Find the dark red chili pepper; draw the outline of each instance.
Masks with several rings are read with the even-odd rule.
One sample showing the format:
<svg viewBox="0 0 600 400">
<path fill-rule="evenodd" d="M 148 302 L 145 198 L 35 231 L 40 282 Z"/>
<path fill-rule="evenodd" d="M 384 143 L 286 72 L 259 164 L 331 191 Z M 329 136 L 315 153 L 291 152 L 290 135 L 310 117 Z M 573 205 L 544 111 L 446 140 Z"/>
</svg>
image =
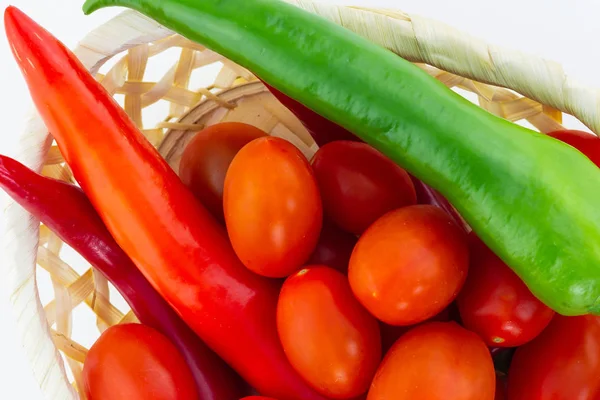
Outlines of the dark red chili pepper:
<svg viewBox="0 0 600 400">
<path fill-rule="evenodd" d="M 316 113 L 299 102 L 289 97 L 262 81 L 266 88 L 287 108 L 298 118 L 320 147 L 332 141 L 342 140 L 361 141 L 360 139 L 349 131 Z M 437 206 L 449 214 L 459 226 L 468 231 L 468 226 L 464 220 L 450 203 L 438 192 L 421 181 L 415 178 L 411 175 L 417 194 L 419 204 L 427 204 Z"/>
<path fill-rule="evenodd" d="M 246 393 L 241 379 L 211 350 L 200 340 L 150 284 L 115 241 L 83 192 L 76 186 L 39 175 L 13 159 L 0 155 L 0 187 L 29 212 L 39 219 L 62 239 L 102 273 L 119 291 L 142 323 L 158 330 L 171 340 L 183 355 L 191 370 L 201 399 L 222 400 L 236 400 Z"/>
</svg>

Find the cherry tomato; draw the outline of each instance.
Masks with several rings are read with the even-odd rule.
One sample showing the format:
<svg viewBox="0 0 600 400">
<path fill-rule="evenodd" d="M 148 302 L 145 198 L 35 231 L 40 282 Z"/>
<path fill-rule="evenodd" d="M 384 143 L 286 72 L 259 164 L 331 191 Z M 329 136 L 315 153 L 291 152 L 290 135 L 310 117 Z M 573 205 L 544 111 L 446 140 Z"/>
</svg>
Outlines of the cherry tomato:
<svg viewBox="0 0 600 400">
<path fill-rule="evenodd" d="M 235 122 L 224 122 L 207 127 L 196 135 L 188 144 L 183 152 L 179 167 L 179 174 L 182 181 L 214 216 L 222 222 L 224 221 L 223 210 L 223 190 L 226 173 L 233 158 L 244 145 L 257 138 L 266 136 L 265 132 L 251 125 Z"/>
<path fill-rule="evenodd" d="M 408 173 L 382 154 L 368 145 L 363 143 L 348 141 L 335 141 L 321 147 L 312 160 L 312 165 L 322 195 L 325 214 L 343 229 L 358 235 L 362 234 L 374 221 L 386 213 L 400 207 L 416 204 L 416 194 L 415 189 Z"/>
<path fill-rule="evenodd" d="M 593 134 L 587 132 L 575 130 L 562 130 L 549 133 L 548 135 L 564 142 L 570 145 L 578 150 L 588 157 L 593 162 L 600 167 L 600 138 Z"/>
<path fill-rule="evenodd" d="M 357 241 L 357 237 L 347 232 L 342 230 L 335 225 L 325 220 L 323 226 L 318 243 L 313 253 L 306 264 L 318 265 L 317 264 L 329 266 L 342 272 L 347 273 L 350 256 Z"/>
<path fill-rule="evenodd" d="M 298 270 L 308 259 L 316 246 L 322 226 L 322 206 L 319 191 L 308 162 L 299 150 L 290 143 L 282 139 L 274 137 L 257 138 L 241 149 L 232 162 L 226 176 L 224 190 L 224 206 L 226 225 L 232 245 L 236 253 L 245 266 L 256 273 L 270 277 L 285 277 Z"/>
<path fill-rule="evenodd" d="M 326 266 L 314 266 L 304 269 L 288 278 L 282 287 L 277 310 L 277 325 L 281 341 L 286 354 L 292 365 L 306 381 L 322 394 L 330 398 L 341 399 L 351 398 L 366 392 L 381 359 L 381 346 L 378 322 L 360 305 L 351 292 L 346 276 L 340 272 Z"/>
<path fill-rule="evenodd" d="M 159 332 L 147 326 L 139 324 L 123 324 L 114 326 L 106 330 L 89 350 L 83 369 L 83 378 L 87 397 L 91 400 L 194 400 L 198 397 L 193 377 L 183 357 L 169 340 Z"/>
<path fill-rule="evenodd" d="M 457 226 L 445 212 L 435 206 L 427 205 L 416 205 L 402 208 L 387 214 L 375 222 L 360 238 L 351 256 L 348 276 L 353 292 L 364 306 L 380 320 L 391 325 L 413 325 L 426 320 L 438 314 L 454 300 L 462 286 L 467 275 L 469 258 L 468 246 L 465 232 Z"/>
<path fill-rule="evenodd" d="M 489 346 L 506 347 L 516 347 L 528 342 L 540 334 L 549 323 L 554 315 L 554 311 L 537 299 L 518 276 L 474 234 L 469 233 L 469 242 L 471 251 L 469 273 L 465 284 L 458 297 L 457 301 L 463 324 L 468 329 L 478 333 Z"/>
<path fill-rule="evenodd" d="M 510 367 L 508 377 L 508 399 L 515 400 L 596 400 L 600 394 L 600 317 L 592 316 L 565 317 L 557 314 L 547 328 L 535 339 L 529 343 L 517 349 Z"/>
<path fill-rule="evenodd" d="M 475 334 L 461 327 L 454 322 L 430 322 L 411 329 L 394 344 L 383 360 L 373 380 L 367 399 L 372 400 L 493 400 L 495 392 L 495 373 L 491 356 L 483 341 Z"/>
</svg>

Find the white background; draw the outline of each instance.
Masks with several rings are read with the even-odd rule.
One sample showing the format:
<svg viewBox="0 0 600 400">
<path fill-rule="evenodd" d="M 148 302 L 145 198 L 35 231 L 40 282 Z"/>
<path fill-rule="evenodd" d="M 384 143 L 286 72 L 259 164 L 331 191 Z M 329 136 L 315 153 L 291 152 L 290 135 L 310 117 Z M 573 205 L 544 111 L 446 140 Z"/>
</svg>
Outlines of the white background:
<svg viewBox="0 0 600 400">
<path fill-rule="evenodd" d="M 596 0 L 434 0 L 353 0 L 353 4 L 373 7 L 380 6 L 395 8 L 440 20 L 494 43 L 537 54 L 561 62 L 568 73 L 589 84 L 600 88 L 600 76 L 597 72 L 600 64 L 600 49 L 597 43 L 600 36 L 600 25 L 597 20 L 600 15 L 600 3 Z M 19 7 L 71 47 L 88 31 L 117 13 L 116 9 L 100 11 L 91 16 L 84 16 L 80 10 L 82 0 L 0 0 L 2 11 L 9 3 Z M 3 22 L 0 34 L 0 153 L 11 155 L 22 125 L 24 116 L 30 105 L 28 94 L 4 37 Z M 18 358 L 20 354 L 11 335 L 12 322 L 6 318 L 6 300 L 4 295 L 0 295 L 0 399 L 37 399 L 24 377 L 27 372 L 26 366 Z M 350 1 L 331 1 L 342 4 Z"/>
</svg>

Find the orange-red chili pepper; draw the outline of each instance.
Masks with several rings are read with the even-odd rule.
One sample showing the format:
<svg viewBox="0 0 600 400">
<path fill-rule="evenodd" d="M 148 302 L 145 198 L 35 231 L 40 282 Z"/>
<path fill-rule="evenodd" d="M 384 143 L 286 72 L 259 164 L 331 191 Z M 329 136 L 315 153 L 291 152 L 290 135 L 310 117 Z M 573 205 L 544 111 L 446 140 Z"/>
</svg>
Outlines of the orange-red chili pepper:
<svg viewBox="0 0 600 400">
<path fill-rule="evenodd" d="M 26 80 L 36 106 L 76 178 L 117 242 L 151 283 L 200 337 L 251 385 L 263 394 L 285 400 L 301 400 L 324 399 L 308 386 L 291 366 L 284 353 L 277 334 L 275 321 L 276 305 L 279 288 L 278 283 L 258 276 L 246 269 L 237 258 L 223 229 L 194 197 L 160 155 L 151 145 L 115 101 L 62 43 L 21 12 L 11 7 L 5 12 L 5 27 L 13 52 Z"/>
</svg>

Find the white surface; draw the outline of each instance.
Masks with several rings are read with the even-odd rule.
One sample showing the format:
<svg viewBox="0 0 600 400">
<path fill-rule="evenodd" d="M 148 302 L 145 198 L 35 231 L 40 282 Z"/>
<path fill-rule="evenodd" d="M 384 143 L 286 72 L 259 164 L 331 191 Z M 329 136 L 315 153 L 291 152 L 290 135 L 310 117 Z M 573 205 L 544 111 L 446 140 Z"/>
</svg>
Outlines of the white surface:
<svg viewBox="0 0 600 400">
<path fill-rule="evenodd" d="M 595 22 L 600 12 L 600 5 L 594 0 L 576 0 L 569 2 L 562 0 L 505 0 L 501 2 L 493 2 L 466 0 L 386 0 L 369 1 L 353 0 L 354 4 L 373 7 L 380 6 L 395 8 L 441 20 L 491 42 L 534 53 L 558 61 L 563 64 L 567 72 L 581 80 L 600 87 L 600 79 L 595 72 L 600 60 L 600 51 L 594 46 L 596 38 L 600 37 L 600 26 Z M 116 14 L 117 10 L 103 10 L 87 17 L 80 12 L 81 1 L 49 0 L 12 0 L 11 4 L 18 6 L 71 47 L 89 30 Z M 10 53 L 1 28 L 0 41 L 0 82 L 3 90 L 0 99 L 0 116 L 2 123 L 2 133 L 0 137 L 0 153 L 10 155 L 14 150 L 15 139 L 23 125 L 23 120 L 30 103 L 23 81 Z M 0 295 L 0 386 L 3 399 L 36 399 L 36 391 L 30 390 L 31 381 L 21 381 L 25 366 L 21 361 L 19 349 L 14 347 L 10 320 L 3 318 L 6 312 L 5 298 Z M 10 4 L 5 0 L 0 0 L 1 9 Z M 337 0 L 332 2 L 343 4 L 349 1 Z M 40 288 L 46 292 L 51 288 Z"/>
</svg>

